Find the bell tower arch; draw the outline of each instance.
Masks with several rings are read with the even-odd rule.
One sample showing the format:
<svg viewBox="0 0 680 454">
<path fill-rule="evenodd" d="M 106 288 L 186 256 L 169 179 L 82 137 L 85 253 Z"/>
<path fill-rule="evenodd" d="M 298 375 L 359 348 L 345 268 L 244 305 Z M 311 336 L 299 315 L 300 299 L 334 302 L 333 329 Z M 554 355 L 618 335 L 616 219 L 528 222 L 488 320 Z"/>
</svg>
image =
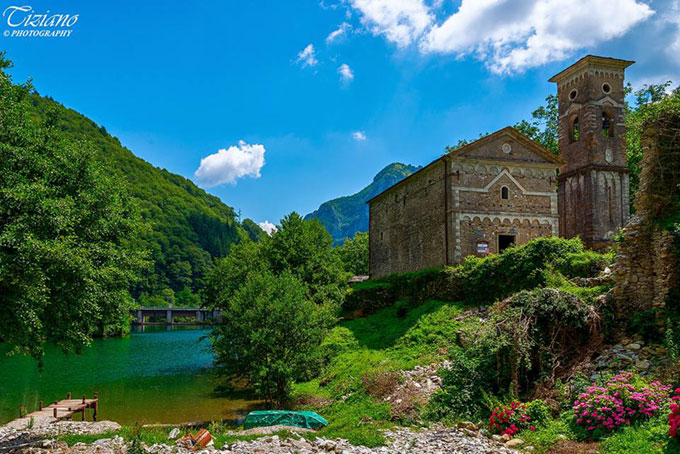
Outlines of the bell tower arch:
<svg viewBox="0 0 680 454">
<path fill-rule="evenodd" d="M 550 79 L 557 87 L 559 120 L 558 132 L 559 152 L 564 164 L 559 168 L 558 189 L 558 200 L 560 223 L 560 236 L 568 238 L 579 236 L 587 247 L 600 249 L 608 246 L 613 238 L 629 219 L 629 171 L 626 165 L 626 151 L 624 85 L 625 69 L 635 62 L 611 58 L 588 55 Z"/>
</svg>

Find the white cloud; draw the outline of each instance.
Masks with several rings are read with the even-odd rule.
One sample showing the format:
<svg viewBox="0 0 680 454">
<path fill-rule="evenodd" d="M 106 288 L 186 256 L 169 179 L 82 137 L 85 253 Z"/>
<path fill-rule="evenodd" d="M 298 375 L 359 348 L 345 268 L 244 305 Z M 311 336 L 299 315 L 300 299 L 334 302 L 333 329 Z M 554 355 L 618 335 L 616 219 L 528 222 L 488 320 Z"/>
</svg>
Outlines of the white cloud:
<svg viewBox="0 0 680 454">
<path fill-rule="evenodd" d="M 362 13 L 361 21 L 373 34 L 385 36 L 388 40 L 400 47 L 407 46 L 417 39 L 430 26 L 434 19 L 427 6 L 420 0 L 351 0 L 351 5 Z"/>
<path fill-rule="evenodd" d="M 201 184 L 208 187 L 224 184 L 235 184 L 237 179 L 247 176 L 255 178 L 259 178 L 261 169 L 265 163 L 264 155 L 266 150 L 264 146 L 260 144 L 248 144 L 240 140 L 238 146 L 231 146 L 227 149 L 220 149 L 217 153 L 209 155 L 202 159 L 199 168 L 195 171 L 194 175 L 197 181 Z"/>
<path fill-rule="evenodd" d="M 381 34 L 401 48 L 415 42 L 423 54 L 437 53 L 454 55 L 458 57 L 472 55 L 481 60 L 495 73 L 512 73 L 553 61 L 566 59 L 578 51 L 623 35 L 637 24 L 649 18 L 654 12 L 647 4 L 637 0 L 462 0 L 459 9 L 438 24 L 435 18 L 442 7 L 435 1 L 429 8 L 423 0 L 352 0 L 352 6 L 360 11 L 365 25 L 376 34 Z"/>
<path fill-rule="evenodd" d="M 277 231 L 277 227 L 272 223 L 266 220 L 265 221 L 258 223 L 258 224 L 262 230 L 263 230 L 270 236 L 275 232 Z"/>
<path fill-rule="evenodd" d="M 347 33 L 350 28 L 349 24 L 345 22 L 343 22 L 338 28 L 330 33 L 326 38 L 326 43 L 331 43 L 336 40 L 340 38 Z"/>
<path fill-rule="evenodd" d="M 352 133 L 352 135 L 353 139 L 357 141 L 365 141 L 366 139 L 366 135 L 364 131 L 356 131 Z"/>
<path fill-rule="evenodd" d="M 341 77 L 341 80 L 345 82 L 349 82 L 353 80 L 354 78 L 354 74 L 352 70 L 348 65 L 343 63 L 337 70 Z"/>
<path fill-rule="evenodd" d="M 303 50 L 299 52 L 296 61 L 302 65 L 303 67 L 308 66 L 314 66 L 319 62 L 316 58 L 315 51 L 313 44 L 308 44 Z"/>
</svg>

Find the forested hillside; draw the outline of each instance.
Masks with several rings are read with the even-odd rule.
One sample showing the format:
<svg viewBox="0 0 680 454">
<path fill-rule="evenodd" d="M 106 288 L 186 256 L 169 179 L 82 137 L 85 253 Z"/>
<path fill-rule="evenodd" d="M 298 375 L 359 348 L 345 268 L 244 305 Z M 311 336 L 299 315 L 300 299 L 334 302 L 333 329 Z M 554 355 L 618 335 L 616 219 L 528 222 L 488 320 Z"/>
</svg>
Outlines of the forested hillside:
<svg viewBox="0 0 680 454">
<path fill-rule="evenodd" d="M 398 163 L 392 163 L 381 170 L 374 178 L 372 183 L 353 195 L 337 198 L 324 203 L 315 211 L 305 216 L 305 220 L 317 218 L 331 234 L 336 244 L 354 236 L 356 232 L 363 232 L 368 231 L 368 207 L 366 201 L 410 175 L 421 167 Z"/>
<path fill-rule="evenodd" d="M 32 103 L 35 114 L 45 118 L 50 111 L 56 113 L 56 123 L 69 140 L 90 142 L 99 154 L 107 169 L 122 179 L 138 205 L 145 228 L 139 238 L 138 247 L 149 251 L 152 266 L 132 291 L 133 296 L 137 297 L 143 294 L 163 296 L 155 299 L 158 304 L 161 298 L 168 302 L 174 300 L 174 293 L 190 294 L 201 288 L 203 277 L 213 266 L 213 258 L 226 256 L 232 244 L 247 236 L 257 240 L 263 233 L 255 223 L 249 220 L 240 223 L 234 209 L 222 203 L 220 199 L 207 193 L 182 176 L 160 169 L 137 157 L 106 131 L 105 127 L 47 97 L 33 95 Z"/>
</svg>

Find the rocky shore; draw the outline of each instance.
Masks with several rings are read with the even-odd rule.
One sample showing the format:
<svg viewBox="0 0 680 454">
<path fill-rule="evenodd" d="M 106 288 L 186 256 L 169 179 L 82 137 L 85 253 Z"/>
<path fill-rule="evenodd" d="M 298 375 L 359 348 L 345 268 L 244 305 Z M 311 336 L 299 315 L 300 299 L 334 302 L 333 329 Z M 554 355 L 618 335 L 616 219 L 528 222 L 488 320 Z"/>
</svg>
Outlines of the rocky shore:
<svg viewBox="0 0 680 454">
<path fill-rule="evenodd" d="M 281 438 L 276 435 L 264 436 L 255 440 L 234 442 L 217 449 L 213 445 L 200 452 L 207 454 L 240 454 L 253 453 L 270 454 L 299 453 L 393 454 L 412 453 L 445 454 L 518 454 L 516 450 L 505 445 L 505 440 L 495 440 L 487 437 L 480 432 L 463 427 L 457 428 L 441 428 L 418 429 L 400 428 L 385 432 L 388 442 L 386 446 L 374 448 L 351 445 L 347 440 L 319 438 L 308 440 L 301 437 Z M 68 434 L 90 435 L 111 433 L 120 429 L 119 425 L 112 422 L 105 421 L 96 423 L 86 422 L 57 422 L 30 427 L 3 426 L 0 430 L 0 452 L 15 454 L 126 454 L 129 445 L 122 437 L 115 435 L 110 438 L 99 439 L 90 444 L 78 443 L 70 447 L 58 439 L 59 435 Z M 155 444 L 150 446 L 143 445 L 144 451 L 150 454 L 190 454 L 192 450 L 173 444 Z"/>
</svg>

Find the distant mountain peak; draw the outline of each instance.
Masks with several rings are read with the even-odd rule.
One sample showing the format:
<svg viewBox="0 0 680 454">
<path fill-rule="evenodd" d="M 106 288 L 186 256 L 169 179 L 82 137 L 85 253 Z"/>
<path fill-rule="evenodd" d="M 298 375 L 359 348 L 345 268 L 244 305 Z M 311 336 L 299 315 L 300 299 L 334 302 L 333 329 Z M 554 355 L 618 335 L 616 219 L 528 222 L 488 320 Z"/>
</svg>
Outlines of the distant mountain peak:
<svg viewBox="0 0 680 454">
<path fill-rule="evenodd" d="M 336 243 L 342 243 L 346 237 L 353 237 L 356 232 L 368 230 L 368 206 L 365 202 L 418 170 L 422 167 L 396 162 L 388 165 L 378 172 L 371 183 L 360 191 L 352 195 L 341 197 L 325 202 L 315 211 L 305 216 L 305 219 L 318 219 L 326 228 L 332 236 Z"/>
</svg>

